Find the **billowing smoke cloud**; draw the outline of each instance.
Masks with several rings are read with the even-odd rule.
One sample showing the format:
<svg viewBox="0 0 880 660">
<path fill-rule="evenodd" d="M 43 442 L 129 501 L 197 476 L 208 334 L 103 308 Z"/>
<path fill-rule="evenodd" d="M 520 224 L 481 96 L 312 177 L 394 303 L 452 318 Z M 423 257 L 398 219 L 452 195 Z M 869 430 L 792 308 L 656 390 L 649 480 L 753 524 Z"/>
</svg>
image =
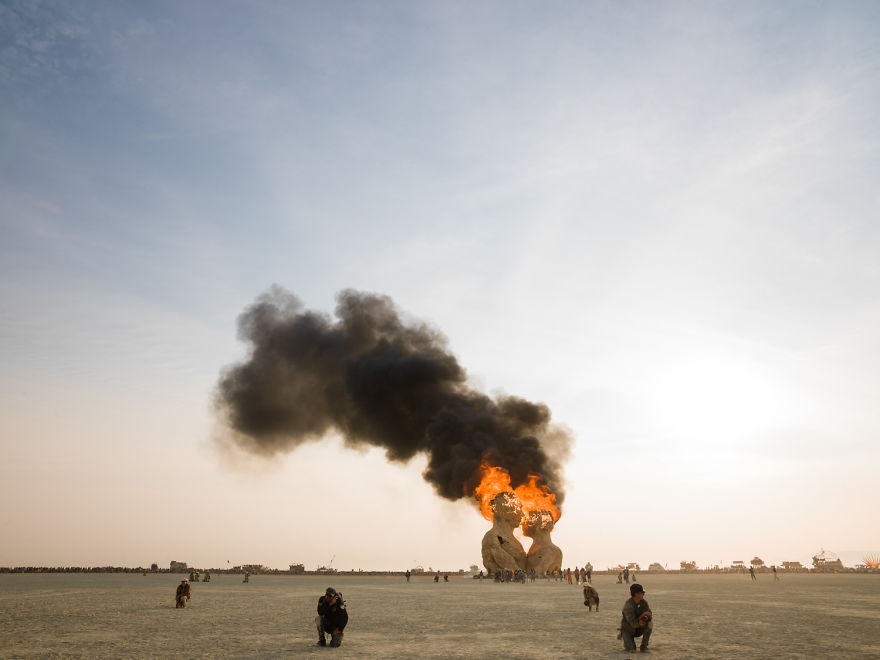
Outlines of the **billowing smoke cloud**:
<svg viewBox="0 0 880 660">
<path fill-rule="evenodd" d="M 445 337 L 422 322 L 404 322 L 389 297 L 345 289 L 337 295 L 336 321 L 324 314 L 305 309 L 294 295 L 275 285 L 239 316 L 239 337 L 252 347 L 248 361 L 224 369 L 217 387 L 215 404 L 230 429 L 235 443 L 249 452 L 268 455 L 291 451 L 304 442 L 319 440 L 331 431 L 338 431 L 349 445 L 382 447 L 389 460 L 404 463 L 422 452 L 429 459 L 423 476 L 442 497 L 452 500 L 471 496 L 480 479 L 480 464 L 485 455 L 491 464 L 508 469 L 514 487 L 526 482 L 529 473 L 538 473 L 561 502 L 563 497 L 561 461 L 568 456 L 571 440 L 567 432 L 551 424 L 549 407 L 512 396 L 491 398 L 467 386 L 465 371 L 447 348 Z"/>
</svg>

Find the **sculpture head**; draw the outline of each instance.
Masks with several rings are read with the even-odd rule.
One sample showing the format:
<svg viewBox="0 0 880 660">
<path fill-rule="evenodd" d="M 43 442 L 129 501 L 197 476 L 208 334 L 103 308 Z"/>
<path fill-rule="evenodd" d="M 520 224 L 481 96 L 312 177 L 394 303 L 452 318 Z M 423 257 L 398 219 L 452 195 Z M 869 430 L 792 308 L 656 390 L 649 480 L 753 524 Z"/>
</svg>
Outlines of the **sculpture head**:
<svg viewBox="0 0 880 660">
<path fill-rule="evenodd" d="M 512 527 L 518 527 L 522 520 L 522 507 L 520 501 L 513 492 L 501 492 L 492 499 L 491 506 L 494 520 L 501 520 Z"/>
<path fill-rule="evenodd" d="M 546 510 L 532 511 L 528 513 L 523 525 L 523 531 L 526 536 L 533 537 L 539 533 L 548 533 L 552 531 L 555 525 L 551 512 Z"/>
</svg>

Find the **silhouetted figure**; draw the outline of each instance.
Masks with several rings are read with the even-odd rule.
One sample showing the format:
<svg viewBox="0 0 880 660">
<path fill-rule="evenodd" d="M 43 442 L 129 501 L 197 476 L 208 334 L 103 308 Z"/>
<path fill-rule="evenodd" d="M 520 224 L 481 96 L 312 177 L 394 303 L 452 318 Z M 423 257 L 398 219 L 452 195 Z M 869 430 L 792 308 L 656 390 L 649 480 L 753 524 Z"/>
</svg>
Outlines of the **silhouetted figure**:
<svg viewBox="0 0 880 660">
<path fill-rule="evenodd" d="M 319 637 L 317 646 L 327 646 L 325 634 L 331 634 L 330 647 L 337 647 L 341 645 L 344 636 L 343 632 L 348 622 L 348 615 L 342 595 L 333 588 L 328 586 L 324 595 L 319 598 L 317 606 L 318 615 L 315 620 Z"/>
</svg>

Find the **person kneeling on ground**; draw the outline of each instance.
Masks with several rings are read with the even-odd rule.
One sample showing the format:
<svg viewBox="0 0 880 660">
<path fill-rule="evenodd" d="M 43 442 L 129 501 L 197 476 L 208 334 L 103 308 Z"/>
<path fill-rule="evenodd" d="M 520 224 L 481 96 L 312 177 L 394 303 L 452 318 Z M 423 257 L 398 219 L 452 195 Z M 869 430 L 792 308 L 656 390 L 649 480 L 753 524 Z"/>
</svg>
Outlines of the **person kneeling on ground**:
<svg viewBox="0 0 880 660">
<path fill-rule="evenodd" d="M 191 595 L 191 588 L 186 578 L 181 581 L 176 590 L 175 600 L 177 608 L 184 608 Z"/>
<path fill-rule="evenodd" d="M 315 620 L 319 637 L 317 646 L 327 646 L 325 634 L 331 634 L 330 647 L 338 647 L 342 644 L 343 631 L 348 622 L 348 616 L 342 594 L 337 592 L 333 587 L 328 587 L 324 595 L 318 599 L 317 610 L 318 615 Z"/>
<path fill-rule="evenodd" d="M 584 605 L 588 607 L 591 612 L 594 604 L 596 607 L 596 611 L 599 612 L 599 603 L 600 601 L 598 593 L 591 585 L 584 583 L 583 589 L 584 601 Z"/>
<path fill-rule="evenodd" d="M 642 637 L 640 651 L 647 652 L 649 640 L 653 629 L 652 614 L 648 602 L 644 599 L 645 591 L 640 584 L 636 583 L 630 586 L 631 598 L 626 601 L 623 607 L 619 638 L 623 639 L 625 650 L 630 651 L 636 651 L 635 638 Z"/>
</svg>

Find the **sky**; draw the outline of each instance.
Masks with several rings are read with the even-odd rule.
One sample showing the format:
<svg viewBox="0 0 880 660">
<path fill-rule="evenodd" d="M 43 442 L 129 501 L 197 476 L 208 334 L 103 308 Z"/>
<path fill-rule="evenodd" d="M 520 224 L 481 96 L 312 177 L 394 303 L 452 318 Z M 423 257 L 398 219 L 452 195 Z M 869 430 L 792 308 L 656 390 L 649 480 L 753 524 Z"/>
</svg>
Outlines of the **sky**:
<svg viewBox="0 0 880 660">
<path fill-rule="evenodd" d="M 880 452 L 880 53 L 880 5 L 872 2 L 150 2 L 0 0 L 0 517 L 0 565 L 145 566 L 180 561 L 204 567 L 250 564 L 348 570 L 459 569 L 481 564 L 480 542 L 489 525 L 468 502 L 442 500 L 421 476 L 427 462 L 389 463 L 380 449 L 354 451 L 332 434 L 270 460 L 220 452 L 214 440 L 223 429 L 212 404 L 221 371 L 245 359 L 249 347 L 237 338 L 237 316 L 275 284 L 295 294 L 307 307 L 332 316 L 339 290 L 387 294 L 405 317 L 440 331 L 476 390 L 544 403 L 575 440 L 565 468 L 566 500 L 552 537 L 567 565 L 730 564 L 733 560 L 802 561 L 824 548 L 852 565 L 880 547 L 880 528 L 873 523 Z"/>
</svg>

